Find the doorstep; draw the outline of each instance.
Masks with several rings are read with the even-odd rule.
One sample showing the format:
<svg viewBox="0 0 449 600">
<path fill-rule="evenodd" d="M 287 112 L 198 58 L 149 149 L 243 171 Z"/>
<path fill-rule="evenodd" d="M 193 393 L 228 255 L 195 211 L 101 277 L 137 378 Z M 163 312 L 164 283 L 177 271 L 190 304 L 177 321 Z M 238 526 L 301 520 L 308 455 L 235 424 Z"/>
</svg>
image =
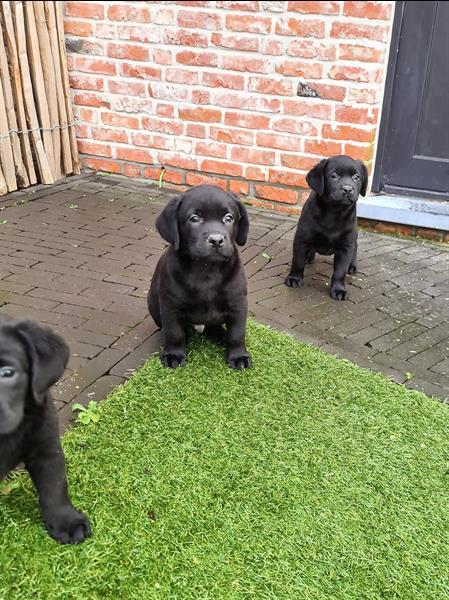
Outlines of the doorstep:
<svg viewBox="0 0 449 600">
<path fill-rule="evenodd" d="M 449 231 L 449 201 L 427 200 L 420 198 L 395 196 L 395 195 L 380 194 L 378 195 L 371 195 L 364 198 L 359 198 L 357 205 L 357 214 L 359 218 L 392 223 L 428 229 L 435 229 L 441 231 Z"/>
</svg>

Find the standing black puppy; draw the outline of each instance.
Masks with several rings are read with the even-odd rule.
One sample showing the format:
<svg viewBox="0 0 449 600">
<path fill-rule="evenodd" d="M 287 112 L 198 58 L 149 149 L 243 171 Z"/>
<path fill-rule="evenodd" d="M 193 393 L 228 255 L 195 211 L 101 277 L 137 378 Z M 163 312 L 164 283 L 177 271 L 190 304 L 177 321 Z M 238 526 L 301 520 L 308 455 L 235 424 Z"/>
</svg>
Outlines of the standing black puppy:
<svg viewBox="0 0 449 600">
<path fill-rule="evenodd" d="M 325 255 L 334 254 L 334 268 L 329 293 L 334 300 L 346 300 L 345 279 L 347 273 L 355 273 L 357 269 L 357 229 L 356 204 L 359 194 L 365 197 L 368 179 L 367 169 L 363 162 L 354 160 L 348 156 L 336 156 L 331 158 L 321 160 L 307 175 L 306 179 L 312 191 L 302 210 L 294 240 L 292 265 L 290 273 L 284 283 L 290 287 L 298 287 L 302 285 L 305 264 L 309 264 L 314 261 L 315 252 Z"/>
<path fill-rule="evenodd" d="M 149 312 L 158 326 L 163 328 L 166 344 L 161 354 L 161 361 L 166 367 L 175 368 L 186 363 L 186 329 L 192 325 L 205 325 L 204 333 L 216 339 L 225 338 L 227 364 L 234 369 L 244 369 L 251 366 L 251 359 L 245 347 L 247 308 L 246 278 L 236 245 L 244 245 L 247 239 L 249 223 L 246 209 L 237 196 L 212 185 L 200 185 L 171 200 L 156 220 L 156 226 L 160 234 L 170 245 L 157 264 L 148 295 Z"/>
<path fill-rule="evenodd" d="M 22 461 L 29 472 L 38 492 L 42 516 L 49 534 L 57 541 L 64 544 L 81 542 L 91 534 L 88 518 L 74 509 L 69 499 L 64 456 L 60 442 L 57 417 L 49 389 L 63 374 L 69 355 L 68 347 L 62 339 L 50 330 L 29 321 L 18 321 L 0 314 L 0 480 Z"/>
</svg>

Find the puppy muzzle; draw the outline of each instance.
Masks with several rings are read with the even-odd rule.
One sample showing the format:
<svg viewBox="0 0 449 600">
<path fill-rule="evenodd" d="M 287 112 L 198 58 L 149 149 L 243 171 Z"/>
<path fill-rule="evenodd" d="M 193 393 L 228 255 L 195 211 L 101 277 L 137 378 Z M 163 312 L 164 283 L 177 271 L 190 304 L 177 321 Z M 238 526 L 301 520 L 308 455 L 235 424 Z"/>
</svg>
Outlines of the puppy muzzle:
<svg viewBox="0 0 449 600">
<path fill-rule="evenodd" d="M 0 406 L 0 435 L 7 435 L 13 432 L 17 428 L 21 421 L 23 417 L 23 409 L 18 407 L 15 409 L 10 406 L 9 407 L 9 403 L 5 403 Z"/>
</svg>

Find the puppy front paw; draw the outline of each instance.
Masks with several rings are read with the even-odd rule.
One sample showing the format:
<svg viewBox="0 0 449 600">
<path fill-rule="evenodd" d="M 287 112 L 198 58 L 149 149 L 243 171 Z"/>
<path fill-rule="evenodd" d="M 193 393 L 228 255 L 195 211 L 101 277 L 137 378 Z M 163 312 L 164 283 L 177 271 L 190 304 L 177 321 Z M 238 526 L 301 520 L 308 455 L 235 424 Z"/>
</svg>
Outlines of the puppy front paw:
<svg viewBox="0 0 449 600">
<path fill-rule="evenodd" d="M 174 369 L 175 368 L 182 366 L 186 364 L 186 354 L 182 351 L 169 352 L 167 351 L 162 351 L 160 354 L 160 358 L 161 362 L 165 367 Z"/>
<path fill-rule="evenodd" d="M 289 274 L 284 283 L 288 287 L 294 288 L 298 288 L 301 287 L 303 281 L 303 277 L 298 275 Z"/>
<path fill-rule="evenodd" d="M 351 263 L 349 266 L 348 270 L 348 274 L 355 274 L 357 271 L 357 264 L 355 263 Z"/>
<path fill-rule="evenodd" d="M 245 351 L 236 351 L 232 352 L 229 352 L 227 356 L 227 363 L 230 368 L 237 370 L 242 370 L 252 367 L 252 362 L 251 357 L 249 353 Z"/>
<path fill-rule="evenodd" d="M 348 293 L 342 285 L 332 285 L 330 291 L 330 295 L 333 299 L 337 300 L 342 301 L 346 300 L 348 297 Z"/>
<path fill-rule="evenodd" d="M 74 544 L 82 542 L 86 539 L 91 536 L 91 530 L 88 517 L 82 513 L 78 512 L 71 506 L 68 506 L 56 511 L 44 519 L 46 529 L 51 537 L 62 544 Z"/>
</svg>

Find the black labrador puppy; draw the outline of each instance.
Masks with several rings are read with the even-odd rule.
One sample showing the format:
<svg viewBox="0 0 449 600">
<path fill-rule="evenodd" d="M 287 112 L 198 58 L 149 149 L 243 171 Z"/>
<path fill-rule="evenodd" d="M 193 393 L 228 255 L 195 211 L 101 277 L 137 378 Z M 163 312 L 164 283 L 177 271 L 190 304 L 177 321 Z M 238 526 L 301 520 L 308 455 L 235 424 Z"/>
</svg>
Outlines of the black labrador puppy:
<svg viewBox="0 0 449 600">
<path fill-rule="evenodd" d="M 251 359 L 245 347 L 247 308 L 246 279 L 236 244 L 241 246 L 246 243 L 249 227 L 247 211 L 236 195 L 228 193 L 213 185 L 199 185 L 170 200 L 156 220 L 156 226 L 160 234 L 170 245 L 157 264 L 148 295 L 149 312 L 158 326 L 162 328 L 165 338 L 165 344 L 160 356 L 165 367 L 175 368 L 184 364 L 186 360 L 186 334 L 190 326 L 205 326 L 204 333 L 217 341 L 224 340 L 226 348 L 226 360 L 230 367 L 240 370 L 251 366 Z"/>
<path fill-rule="evenodd" d="M 60 442 L 57 416 L 49 389 L 63 374 L 69 355 L 69 350 L 63 339 L 50 330 L 30 321 L 18 321 L 0 314 L 0 480 L 23 461 L 37 489 L 42 516 L 47 530 L 54 539 L 64 544 L 81 542 L 91 534 L 88 518 L 74 509 L 69 499 L 64 456 Z"/>
<path fill-rule="evenodd" d="M 368 179 L 367 169 L 362 161 L 354 160 L 348 156 L 337 156 L 319 161 L 305 177 L 312 191 L 302 210 L 294 240 L 292 265 L 290 273 L 284 282 L 287 286 L 296 288 L 302 285 L 305 265 L 313 262 L 316 252 L 325 255 L 334 254 L 334 268 L 330 288 L 330 294 L 333 299 L 340 300 L 348 299 L 345 287 L 345 278 L 347 273 L 355 273 L 357 269 L 357 229 L 356 204 L 359 194 L 365 197 Z"/>
</svg>

